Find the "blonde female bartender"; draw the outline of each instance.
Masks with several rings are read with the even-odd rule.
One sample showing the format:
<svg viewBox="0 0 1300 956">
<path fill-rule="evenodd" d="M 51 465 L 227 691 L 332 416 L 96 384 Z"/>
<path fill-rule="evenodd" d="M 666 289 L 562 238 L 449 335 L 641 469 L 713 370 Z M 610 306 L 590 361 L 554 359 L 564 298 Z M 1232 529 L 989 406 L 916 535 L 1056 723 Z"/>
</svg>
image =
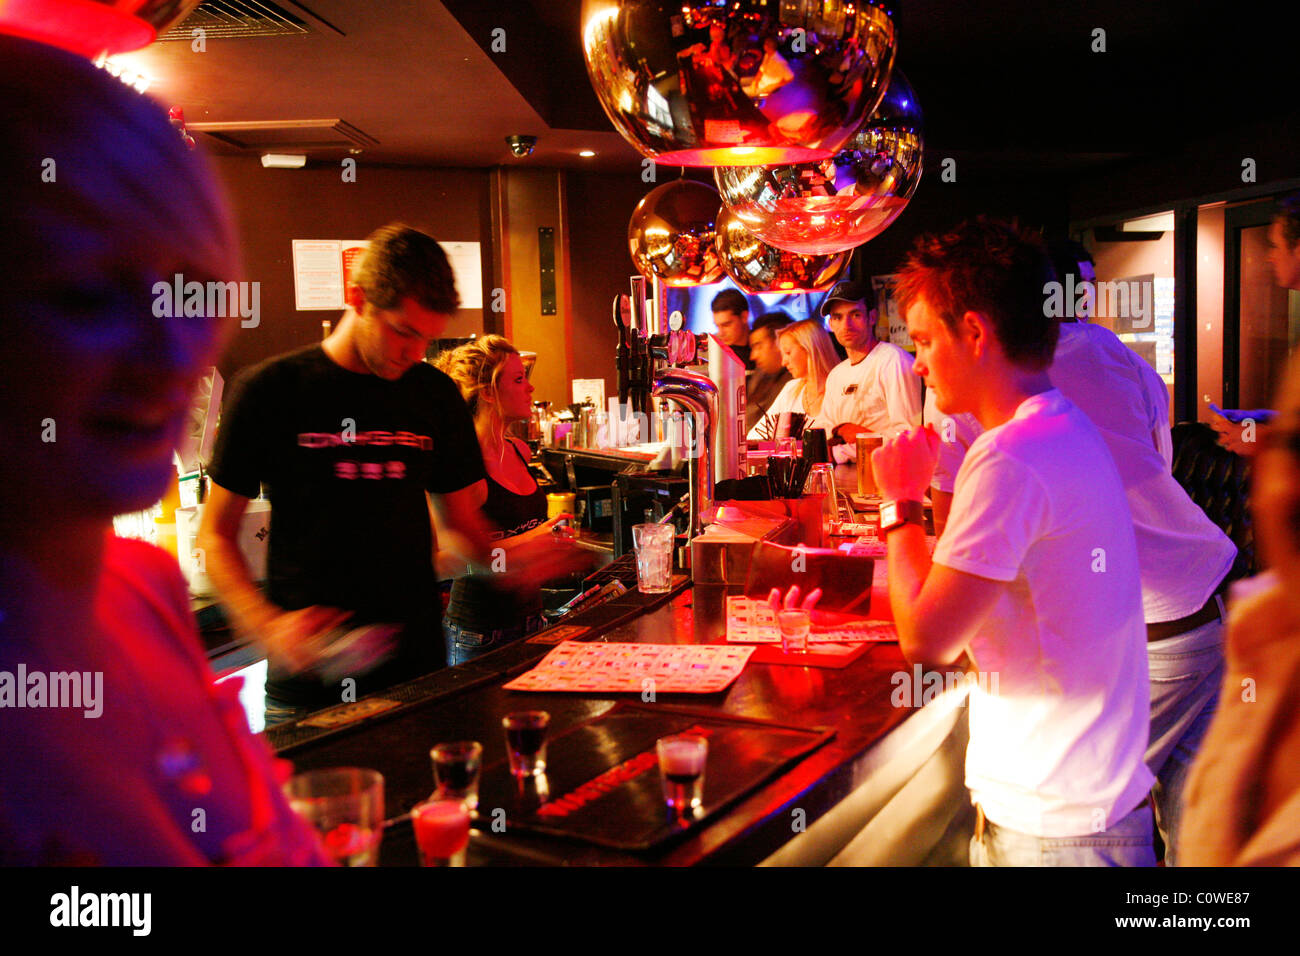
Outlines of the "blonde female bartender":
<svg viewBox="0 0 1300 956">
<path fill-rule="evenodd" d="M 463 573 L 454 582 L 443 625 L 449 666 L 459 665 L 532 633 L 544 624 L 540 594 L 525 597 L 493 580 L 495 573 L 507 573 L 542 559 L 557 577 L 587 565 L 589 559 L 571 543 L 566 514 L 548 520 L 546 496 L 528 469 L 528 448 L 522 441 L 505 435 L 508 424 L 530 418 L 532 388 L 517 349 L 503 336 L 487 335 L 440 356 L 435 363 L 458 385 L 473 417 L 488 478 L 480 506 L 485 517 L 499 530 L 493 536 L 497 544 L 491 571 Z M 439 543 L 446 545 L 448 537 L 440 528 Z"/>
</svg>

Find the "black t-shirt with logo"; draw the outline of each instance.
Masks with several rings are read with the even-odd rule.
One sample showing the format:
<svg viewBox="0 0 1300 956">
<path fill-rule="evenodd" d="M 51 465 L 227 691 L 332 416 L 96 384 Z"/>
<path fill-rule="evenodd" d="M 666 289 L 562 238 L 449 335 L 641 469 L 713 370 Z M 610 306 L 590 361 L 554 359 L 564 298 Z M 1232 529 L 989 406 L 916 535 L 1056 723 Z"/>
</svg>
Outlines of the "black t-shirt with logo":
<svg viewBox="0 0 1300 956">
<path fill-rule="evenodd" d="M 287 611 L 320 604 L 354 611 L 345 627 L 382 622 L 404 624 L 397 655 L 387 664 L 357 679 L 357 696 L 423 674 L 446 664 L 426 493 L 454 492 L 486 477 L 472 420 L 456 386 L 443 372 L 419 362 L 396 381 L 347 371 L 332 361 L 318 344 L 261 363 L 237 375 L 225 401 L 210 474 L 215 483 L 236 494 L 254 498 L 263 484 L 272 505 L 268 561 L 268 598 Z M 272 666 L 267 685 L 268 694 L 293 703 L 322 705 L 341 701 L 340 689 L 312 677 L 290 676 Z"/>
</svg>

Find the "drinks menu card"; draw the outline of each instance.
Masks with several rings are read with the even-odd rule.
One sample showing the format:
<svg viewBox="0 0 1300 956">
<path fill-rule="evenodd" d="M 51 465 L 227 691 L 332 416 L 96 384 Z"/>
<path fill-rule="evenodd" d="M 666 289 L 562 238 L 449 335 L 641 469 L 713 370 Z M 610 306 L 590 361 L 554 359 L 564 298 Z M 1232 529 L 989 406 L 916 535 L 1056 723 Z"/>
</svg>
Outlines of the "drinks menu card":
<svg viewBox="0 0 1300 956">
<path fill-rule="evenodd" d="M 715 693 L 724 690 L 742 671 L 754 649 L 713 645 L 673 645 L 626 643 L 594 643 L 567 641 L 552 649 L 533 669 L 504 685 L 505 689 L 528 691 L 618 692 L 642 693 L 649 679 L 658 693 Z"/>
<path fill-rule="evenodd" d="M 727 601 L 727 625 L 726 638 L 728 642 L 761 644 L 780 643 L 781 638 L 775 610 L 764 600 L 741 596 L 728 596 Z M 857 619 L 825 623 L 814 622 L 809 634 L 809 643 L 887 642 L 899 640 L 893 621 Z"/>
</svg>

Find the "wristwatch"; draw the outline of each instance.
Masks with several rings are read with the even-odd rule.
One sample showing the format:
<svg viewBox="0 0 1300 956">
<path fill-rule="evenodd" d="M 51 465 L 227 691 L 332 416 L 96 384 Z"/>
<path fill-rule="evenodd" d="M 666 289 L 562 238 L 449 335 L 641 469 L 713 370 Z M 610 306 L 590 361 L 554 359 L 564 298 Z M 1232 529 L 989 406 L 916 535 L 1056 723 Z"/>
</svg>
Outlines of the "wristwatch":
<svg viewBox="0 0 1300 956">
<path fill-rule="evenodd" d="M 911 500 L 885 501 L 880 505 L 880 529 L 882 536 L 908 523 L 914 523 L 924 529 L 924 509 L 921 501 Z"/>
</svg>

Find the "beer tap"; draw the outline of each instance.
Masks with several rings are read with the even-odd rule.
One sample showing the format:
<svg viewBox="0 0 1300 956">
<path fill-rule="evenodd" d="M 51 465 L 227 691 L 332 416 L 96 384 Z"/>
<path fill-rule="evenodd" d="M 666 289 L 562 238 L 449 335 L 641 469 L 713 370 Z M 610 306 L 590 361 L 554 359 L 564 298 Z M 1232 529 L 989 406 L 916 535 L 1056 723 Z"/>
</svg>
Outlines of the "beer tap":
<svg viewBox="0 0 1300 956">
<path fill-rule="evenodd" d="M 654 397 L 668 400 L 682 407 L 686 411 L 683 421 L 692 431 L 687 451 L 690 480 L 690 515 L 688 539 L 699 535 L 713 516 L 714 485 L 713 460 L 714 429 L 718 422 L 719 408 L 718 388 L 708 377 L 685 369 L 666 368 L 656 374 L 653 385 Z"/>
<path fill-rule="evenodd" d="M 639 275 L 631 278 L 631 295 L 622 294 L 615 297 L 612 308 L 612 318 L 618 334 L 616 357 L 618 395 L 621 406 L 630 406 L 631 412 L 649 415 L 653 404 L 652 393 L 656 376 L 666 366 L 684 367 L 696 361 L 697 353 L 695 336 L 687 330 L 665 330 L 651 313 L 646 300 L 646 280 Z"/>
</svg>

